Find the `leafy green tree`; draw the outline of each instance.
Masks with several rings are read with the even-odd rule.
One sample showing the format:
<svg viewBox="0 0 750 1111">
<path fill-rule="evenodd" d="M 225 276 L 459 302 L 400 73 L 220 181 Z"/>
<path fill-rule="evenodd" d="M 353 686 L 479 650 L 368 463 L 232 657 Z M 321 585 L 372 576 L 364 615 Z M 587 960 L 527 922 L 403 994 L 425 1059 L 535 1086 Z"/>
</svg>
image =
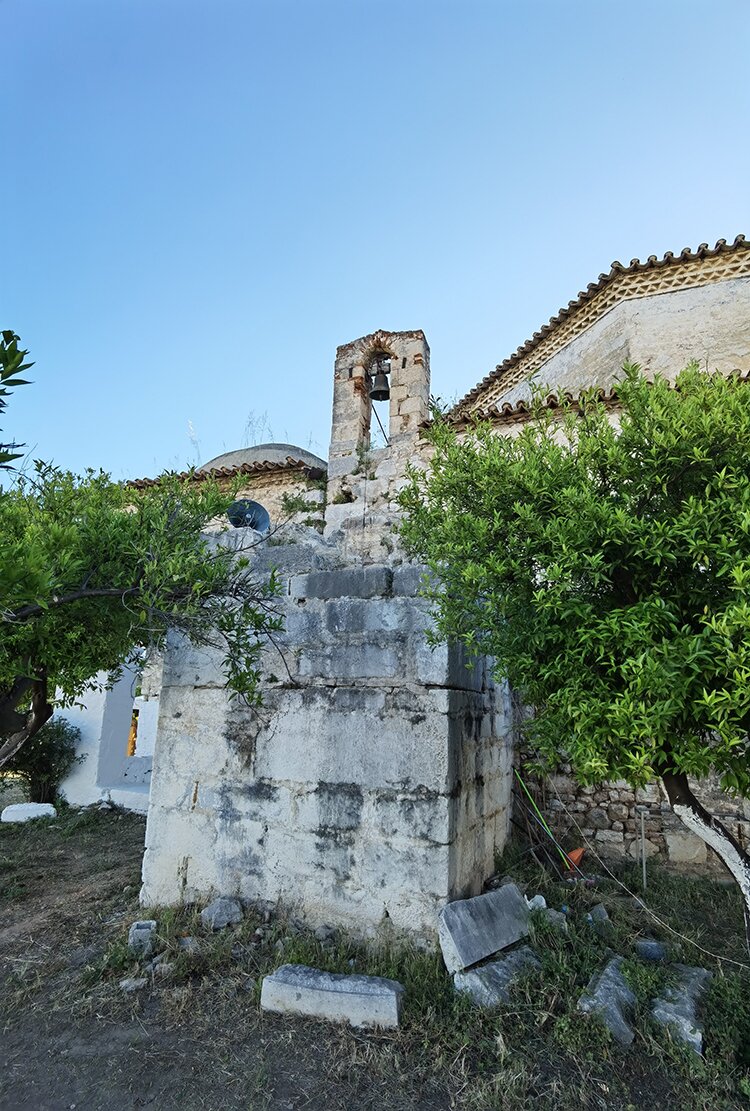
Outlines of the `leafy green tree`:
<svg viewBox="0 0 750 1111">
<path fill-rule="evenodd" d="M 692 366 L 680 375 L 674 388 L 660 376 L 650 385 L 635 366 L 625 366 L 617 416 L 593 395 L 554 413 L 538 396 L 532 418 L 514 438 L 480 423 L 463 435 L 445 419 L 436 419 L 428 435 L 433 454 L 425 471 L 413 470 L 401 500 L 406 515 L 402 533 L 409 551 L 426 562 L 437 580 L 430 589 L 440 637 L 461 639 L 473 652 L 495 657 L 497 676 L 506 677 L 535 712 L 528 724 L 528 739 L 542 766 L 553 767 L 564 754 L 583 785 L 621 777 L 635 787 L 660 778 L 675 815 L 717 852 L 741 886 L 750 923 L 750 857 L 723 824 L 700 804 L 688 781 L 716 774 L 727 791 L 750 795 L 750 387 L 740 379 L 707 374 Z"/>
<path fill-rule="evenodd" d="M 34 363 L 23 361 L 28 352 L 18 348 L 19 337 L 13 332 L 9 330 L 0 332 L 0 415 L 6 409 L 7 399 L 11 392 L 11 388 L 28 384 L 26 380 L 18 377 L 23 371 L 29 369 Z M 0 470 L 7 469 L 14 460 L 20 457 L 20 453 L 13 450 L 20 445 L 13 443 L 0 443 Z"/>
<path fill-rule="evenodd" d="M 114 482 L 104 473 L 87 472 L 82 478 L 37 461 L 32 472 L 17 477 L 10 488 L 0 488 L 0 536 L 3 540 L 0 567 L 0 768 L 48 721 L 56 704 L 68 705 L 83 694 L 98 671 L 114 673 L 141 648 L 162 649 L 169 631 L 179 632 L 198 645 L 216 645 L 223 654 L 228 687 L 248 701 L 258 701 L 257 664 L 261 642 L 282 626 L 273 602 L 278 587 L 274 576 L 259 577 L 253 570 L 249 553 L 236 545 L 218 545 L 204 526 L 225 513 L 233 494 L 212 481 L 190 482 L 166 474 L 157 486 L 140 491 Z M 233 537 L 241 545 L 246 533 L 238 531 Z"/>
</svg>

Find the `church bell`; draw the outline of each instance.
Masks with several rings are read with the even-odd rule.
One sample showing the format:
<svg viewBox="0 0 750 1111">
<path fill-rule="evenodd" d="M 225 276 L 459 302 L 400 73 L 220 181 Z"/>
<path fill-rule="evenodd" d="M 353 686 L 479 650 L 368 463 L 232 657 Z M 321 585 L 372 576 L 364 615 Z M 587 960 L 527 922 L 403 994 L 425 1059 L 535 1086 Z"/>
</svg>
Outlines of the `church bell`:
<svg viewBox="0 0 750 1111">
<path fill-rule="evenodd" d="M 378 355 L 375 360 L 374 367 L 375 372 L 369 392 L 369 396 L 372 401 L 384 401 L 389 399 L 390 395 L 390 389 L 387 375 L 387 371 L 390 365 L 390 361 L 388 357 Z"/>
</svg>

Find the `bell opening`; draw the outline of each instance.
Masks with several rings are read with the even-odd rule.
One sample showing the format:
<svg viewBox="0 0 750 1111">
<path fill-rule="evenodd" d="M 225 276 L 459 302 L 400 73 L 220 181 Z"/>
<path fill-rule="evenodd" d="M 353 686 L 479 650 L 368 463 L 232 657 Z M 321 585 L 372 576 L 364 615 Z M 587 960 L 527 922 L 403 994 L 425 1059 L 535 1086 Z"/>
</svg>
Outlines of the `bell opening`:
<svg viewBox="0 0 750 1111">
<path fill-rule="evenodd" d="M 372 401 L 387 401 L 390 397 L 390 389 L 388 375 L 390 371 L 390 356 L 383 352 L 379 352 L 373 358 L 370 369 L 370 384 L 369 396 Z"/>
</svg>

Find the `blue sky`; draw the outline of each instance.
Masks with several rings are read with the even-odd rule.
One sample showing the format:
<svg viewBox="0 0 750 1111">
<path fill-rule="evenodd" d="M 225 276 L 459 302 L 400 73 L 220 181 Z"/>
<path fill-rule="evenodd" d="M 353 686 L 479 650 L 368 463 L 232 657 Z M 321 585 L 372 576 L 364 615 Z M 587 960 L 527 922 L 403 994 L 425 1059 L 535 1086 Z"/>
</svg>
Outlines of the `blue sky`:
<svg viewBox="0 0 750 1111">
<path fill-rule="evenodd" d="M 244 445 L 249 417 L 275 437 L 327 454 L 334 348 L 372 330 L 424 328 L 431 346 L 433 392 L 447 398 L 465 392 L 617 258 L 624 261 L 750 232 L 750 102 L 745 57 L 750 30 L 750 6 L 743 0 L 618 2 L 434 0 L 1 0 L 0 11 L 4 59 L 0 105 L 4 161 L 0 193 L 4 252 L 0 325 L 17 330 L 36 361 L 33 386 L 18 390 L 5 417 L 5 432 L 67 468 L 102 467 L 118 478 L 154 474 Z"/>
</svg>

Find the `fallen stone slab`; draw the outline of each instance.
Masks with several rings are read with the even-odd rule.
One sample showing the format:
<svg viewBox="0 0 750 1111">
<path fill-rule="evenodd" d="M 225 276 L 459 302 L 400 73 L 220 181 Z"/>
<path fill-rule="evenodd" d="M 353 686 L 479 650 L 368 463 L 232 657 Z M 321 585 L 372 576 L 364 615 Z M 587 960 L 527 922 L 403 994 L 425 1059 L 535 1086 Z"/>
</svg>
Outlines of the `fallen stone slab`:
<svg viewBox="0 0 750 1111">
<path fill-rule="evenodd" d="M 215 930 L 219 930 L 231 924 L 239 924 L 243 918 L 243 911 L 239 900 L 224 895 L 214 900 L 200 914 L 203 925 Z"/>
<path fill-rule="evenodd" d="M 531 968 L 540 968 L 541 964 L 533 950 L 528 946 L 524 946 L 507 954 L 498 960 L 467 971 L 455 973 L 453 979 L 455 991 L 469 995 L 477 1006 L 484 1008 L 491 1008 L 509 1001 L 511 988 L 523 973 Z"/>
<path fill-rule="evenodd" d="M 602 971 L 592 976 L 587 987 L 578 1002 L 577 1009 L 583 1013 L 598 1016 L 612 1034 L 616 1041 L 625 1046 L 630 1045 L 634 1039 L 634 1033 L 628 1021 L 632 1016 L 636 1001 L 636 997 L 625 981 L 621 971 L 622 957 L 614 957 L 607 964 Z"/>
<path fill-rule="evenodd" d="M 0 821 L 9 823 L 16 822 L 20 823 L 40 818 L 57 817 L 57 812 L 54 806 L 48 803 L 17 803 L 5 807 L 0 815 Z"/>
<path fill-rule="evenodd" d="M 652 939 L 638 939 L 635 943 L 634 947 L 637 954 L 641 959 L 654 963 L 658 963 L 666 961 L 667 957 L 667 947 L 662 943 Z"/>
<path fill-rule="evenodd" d="M 263 979 L 261 994 L 261 1009 L 278 1013 L 299 1014 L 336 1022 L 346 1022 L 355 1027 L 382 1027 L 393 1028 L 398 1026 L 404 987 L 396 981 L 379 977 L 327 973 L 307 966 L 290 964 L 282 966 Z"/>
<path fill-rule="evenodd" d="M 499 888 L 471 899 L 454 901 L 443 908 L 438 920 L 438 937 L 446 967 L 449 972 L 461 971 L 508 947 L 528 935 L 530 912 L 523 896 L 515 884 L 506 884 Z"/>
<path fill-rule="evenodd" d="M 144 920 L 134 922 L 130 928 L 128 936 L 128 947 L 135 953 L 143 957 L 149 957 L 153 950 L 157 925 L 156 920 Z"/>
<path fill-rule="evenodd" d="M 713 974 L 708 969 L 677 964 L 673 966 L 679 977 L 678 984 L 665 988 L 662 994 L 652 1003 L 652 1016 L 659 1025 L 668 1028 L 673 1037 L 687 1046 L 700 1055 L 703 1049 L 703 1031 L 697 1019 L 697 1005 Z"/>
</svg>

